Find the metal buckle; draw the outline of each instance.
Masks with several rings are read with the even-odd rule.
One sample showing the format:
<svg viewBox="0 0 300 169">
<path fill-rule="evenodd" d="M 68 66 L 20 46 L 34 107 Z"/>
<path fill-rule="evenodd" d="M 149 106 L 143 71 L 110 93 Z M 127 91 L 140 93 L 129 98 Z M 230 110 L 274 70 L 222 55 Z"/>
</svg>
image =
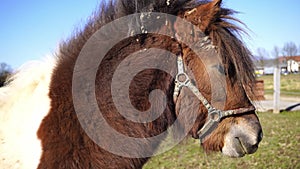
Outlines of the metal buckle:
<svg viewBox="0 0 300 169">
<path fill-rule="evenodd" d="M 190 80 L 187 74 L 185 73 L 180 73 L 176 75 L 176 80 L 175 78 L 176 82 L 177 84 L 178 82 L 179 87 L 187 86 L 187 85 Z"/>
<path fill-rule="evenodd" d="M 208 114 L 210 119 L 216 122 L 219 122 L 222 118 L 223 116 L 222 111 L 214 108 L 211 110 L 209 110 Z"/>
</svg>

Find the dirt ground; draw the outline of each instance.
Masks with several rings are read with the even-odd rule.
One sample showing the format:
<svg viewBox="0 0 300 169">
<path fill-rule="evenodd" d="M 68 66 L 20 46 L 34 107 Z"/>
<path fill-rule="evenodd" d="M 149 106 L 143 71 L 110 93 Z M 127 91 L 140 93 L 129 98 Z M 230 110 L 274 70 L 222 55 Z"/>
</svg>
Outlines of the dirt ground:
<svg viewBox="0 0 300 169">
<path fill-rule="evenodd" d="M 287 110 L 285 109 L 292 110 L 300 110 L 300 96 L 292 96 L 294 97 L 288 96 L 281 96 L 280 99 L 279 106 L 280 110 Z M 267 99 L 260 101 L 255 101 L 253 102 L 258 111 L 262 112 L 269 111 L 273 110 L 274 106 L 273 100 L 273 96 L 271 95 L 265 95 L 265 98 Z"/>
</svg>

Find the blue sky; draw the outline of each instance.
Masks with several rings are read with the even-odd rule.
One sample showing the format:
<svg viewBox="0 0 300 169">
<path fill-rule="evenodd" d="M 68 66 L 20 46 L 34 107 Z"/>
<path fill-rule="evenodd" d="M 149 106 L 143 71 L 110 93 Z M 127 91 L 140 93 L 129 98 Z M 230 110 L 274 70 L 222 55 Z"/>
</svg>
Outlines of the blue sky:
<svg viewBox="0 0 300 169">
<path fill-rule="evenodd" d="M 30 60 L 43 58 L 45 55 L 53 53 L 57 48 L 60 41 L 71 36 L 75 28 L 85 23 L 86 18 L 95 10 L 99 3 L 99 0 L 50 0 L 2 0 L 0 7 L 0 19 L 1 23 L 0 30 L 0 62 L 4 62 L 12 66 L 12 68 L 16 68 L 25 62 Z M 254 0 L 250 1 L 240 0 L 223 0 L 224 6 L 242 12 L 235 16 L 245 23 L 251 31 L 249 33 L 252 38 L 244 38 L 247 45 L 254 54 L 258 47 L 264 48 L 268 51 L 271 51 L 275 45 L 282 47 L 284 43 L 292 41 L 300 47 L 300 24 L 299 20 L 300 12 L 299 8 L 300 4 L 300 0 Z"/>
</svg>

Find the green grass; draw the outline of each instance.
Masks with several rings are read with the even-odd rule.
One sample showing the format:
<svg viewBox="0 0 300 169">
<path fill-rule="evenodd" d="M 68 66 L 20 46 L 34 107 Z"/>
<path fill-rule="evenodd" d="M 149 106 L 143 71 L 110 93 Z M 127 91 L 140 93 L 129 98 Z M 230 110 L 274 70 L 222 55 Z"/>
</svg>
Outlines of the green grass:
<svg viewBox="0 0 300 169">
<path fill-rule="evenodd" d="M 300 74 L 291 74 L 287 75 L 281 75 L 281 84 L 280 88 L 282 95 L 291 96 L 300 96 Z M 273 92 L 273 75 L 266 75 L 256 78 L 259 80 L 264 80 L 264 84 L 265 94 L 272 94 Z"/>
<path fill-rule="evenodd" d="M 264 137 L 257 152 L 251 155 L 248 155 L 242 158 L 229 158 L 217 153 L 206 155 L 200 147 L 198 140 L 190 139 L 185 140 L 171 150 L 161 155 L 152 158 L 144 167 L 144 169 L 187 169 L 185 168 L 217 169 L 239 168 L 246 169 L 261 169 L 270 168 L 274 169 L 285 168 L 300 168 L 300 111 L 296 112 L 284 112 L 280 114 L 264 113 L 258 113 L 264 132 Z"/>
</svg>

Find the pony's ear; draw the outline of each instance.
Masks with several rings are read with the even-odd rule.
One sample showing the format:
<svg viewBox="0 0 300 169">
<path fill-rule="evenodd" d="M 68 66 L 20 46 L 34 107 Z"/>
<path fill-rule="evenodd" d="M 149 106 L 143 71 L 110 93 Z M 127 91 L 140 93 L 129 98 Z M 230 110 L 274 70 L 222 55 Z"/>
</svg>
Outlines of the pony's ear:
<svg viewBox="0 0 300 169">
<path fill-rule="evenodd" d="M 206 33 L 210 32 L 213 28 L 213 26 L 215 22 L 219 17 L 218 16 L 221 10 L 221 8 L 222 0 L 214 0 L 206 4 L 200 6 L 184 13 L 184 17 L 189 21 L 198 26 L 201 30 L 202 31 Z"/>
<path fill-rule="evenodd" d="M 220 8 L 222 3 L 222 0 L 215 0 L 211 2 L 215 5 L 213 6 Z"/>
</svg>

